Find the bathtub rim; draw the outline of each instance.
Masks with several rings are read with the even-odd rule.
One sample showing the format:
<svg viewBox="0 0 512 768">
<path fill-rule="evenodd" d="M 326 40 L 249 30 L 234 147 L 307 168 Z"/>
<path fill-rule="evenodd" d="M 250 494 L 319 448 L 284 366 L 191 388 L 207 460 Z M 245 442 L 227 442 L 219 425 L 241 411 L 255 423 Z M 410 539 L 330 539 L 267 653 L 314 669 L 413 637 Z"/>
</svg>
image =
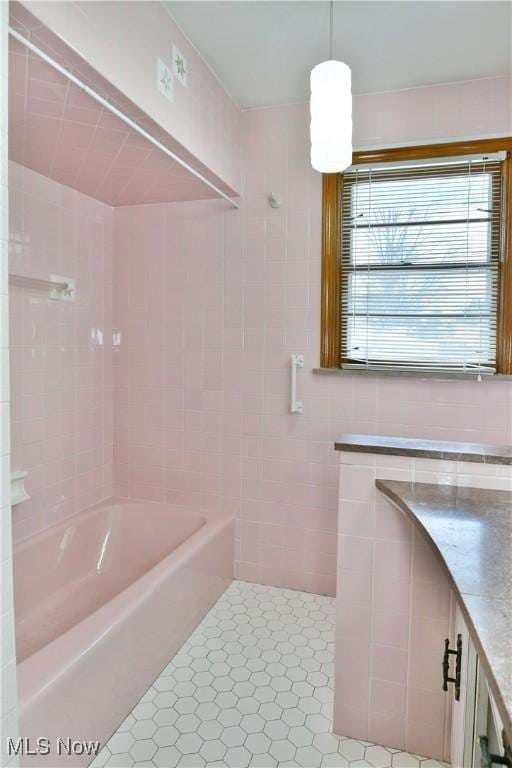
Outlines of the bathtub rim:
<svg viewBox="0 0 512 768">
<path fill-rule="evenodd" d="M 73 515 L 70 519 L 116 503 L 137 504 L 165 507 L 183 513 L 184 509 L 199 514 L 207 521 L 188 538 L 160 561 L 119 593 L 46 645 L 17 665 L 18 703 L 18 712 L 21 716 L 45 690 L 62 676 L 85 654 L 107 634 L 143 604 L 149 594 L 154 592 L 176 571 L 224 530 L 234 525 L 235 517 L 230 513 L 141 500 L 114 497 Z M 33 541 L 41 534 L 25 539 L 23 543 Z M 55 528 L 67 521 L 67 519 L 50 527 Z"/>
<path fill-rule="evenodd" d="M 21 539 L 13 543 L 13 556 L 23 551 L 35 542 L 48 536 L 60 528 L 64 528 L 71 524 L 78 518 L 85 518 L 94 514 L 97 510 L 117 505 L 138 505 L 162 507 L 169 508 L 184 515 L 191 513 L 203 518 L 205 524 L 215 515 L 221 516 L 227 513 L 211 511 L 197 507 L 191 507 L 169 503 L 130 498 L 125 498 L 118 496 L 114 496 L 103 500 L 54 522 L 47 527 Z"/>
</svg>

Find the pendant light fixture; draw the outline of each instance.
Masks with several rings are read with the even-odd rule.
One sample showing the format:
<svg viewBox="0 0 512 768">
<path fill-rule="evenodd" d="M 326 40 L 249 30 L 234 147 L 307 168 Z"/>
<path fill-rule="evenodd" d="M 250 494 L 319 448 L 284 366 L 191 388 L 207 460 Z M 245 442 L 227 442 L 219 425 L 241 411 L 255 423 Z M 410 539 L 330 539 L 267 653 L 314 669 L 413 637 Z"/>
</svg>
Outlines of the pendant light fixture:
<svg viewBox="0 0 512 768">
<path fill-rule="evenodd" d="M 349 67 L 344 63 L 333 59 L 333 0 L 330 0 L 330 59 L 317 65 L 312 70 L 310 79 L 311 89 L 310 109 L 311 115 L 311 163 L 314 169 L 323 173 L 332 173 L 344 171 L 352 162 L 352 111 L 351 72 Z"/>
</svg>

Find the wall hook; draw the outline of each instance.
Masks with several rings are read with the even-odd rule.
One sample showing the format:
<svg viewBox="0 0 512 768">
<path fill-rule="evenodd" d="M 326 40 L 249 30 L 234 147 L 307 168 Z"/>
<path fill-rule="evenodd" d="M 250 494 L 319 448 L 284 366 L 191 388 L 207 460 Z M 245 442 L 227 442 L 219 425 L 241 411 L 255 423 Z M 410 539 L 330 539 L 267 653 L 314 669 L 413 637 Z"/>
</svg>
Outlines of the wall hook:
<svg viewBox="0 0 512 768">
<path fill-rule="evenodd" d="M 279 208 L 283 205 L 283 201 L 281 196 L 280 194 L 272 191 L 268 197 L 269 206 L 275 209 Z"/>
</svg>

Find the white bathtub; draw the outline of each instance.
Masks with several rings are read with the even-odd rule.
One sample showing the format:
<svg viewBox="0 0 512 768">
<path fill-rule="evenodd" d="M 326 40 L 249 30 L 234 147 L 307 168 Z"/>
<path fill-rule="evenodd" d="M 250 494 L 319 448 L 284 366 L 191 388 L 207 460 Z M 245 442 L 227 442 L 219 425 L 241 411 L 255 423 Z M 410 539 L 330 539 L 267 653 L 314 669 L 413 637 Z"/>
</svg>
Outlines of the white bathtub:
<svg viewBox="0 0 512 768">
<path fill-rule="evenodd" d="M 104 744 L 233 578 L 234 524 L 232 516 L 153 503 L 111 500 L 77 515 L 18 545 L 14 551 L 14 575 L 20 735 L 29 738 L 32 749 L 38 737 L 47 737 L 53 750 L 48 756 L 22 756 L 22 766 L 86 765 L 93 759 L 85 755 L 56 755 L 55 746 L 57 738 L 100 742 Z"/>
</svg>

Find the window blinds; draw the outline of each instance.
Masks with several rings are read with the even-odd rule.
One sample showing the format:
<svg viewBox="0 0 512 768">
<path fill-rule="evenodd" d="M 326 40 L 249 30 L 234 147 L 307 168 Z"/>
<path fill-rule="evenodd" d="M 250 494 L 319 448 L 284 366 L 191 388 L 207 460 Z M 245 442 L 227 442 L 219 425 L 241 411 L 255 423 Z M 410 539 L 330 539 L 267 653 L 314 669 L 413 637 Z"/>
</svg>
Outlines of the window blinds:
<svg viewBox="0 0 512 768">
<path fill-rule="evenodd" d="M 343 176 L 341 211 L 341 363 L 342 367 L 406 368 L 420 370 L 495 372 L 498 281 L 500 254 L 501 166 L 499 155 L 487 158 L 467 158 L 348 170 Z"/>
</svg>

